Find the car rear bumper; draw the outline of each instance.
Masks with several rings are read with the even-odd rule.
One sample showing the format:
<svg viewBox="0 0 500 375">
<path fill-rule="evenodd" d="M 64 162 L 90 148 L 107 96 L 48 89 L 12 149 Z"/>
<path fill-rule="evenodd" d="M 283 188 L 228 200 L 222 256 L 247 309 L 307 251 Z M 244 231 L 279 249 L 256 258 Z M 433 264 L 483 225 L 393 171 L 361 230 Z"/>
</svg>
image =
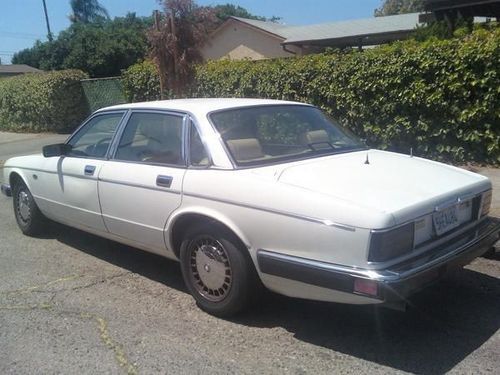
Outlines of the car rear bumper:
<svg viewBox="0 0 500 375">
<path fill-rule="evenodd" d="M 5 184 L 1 184 L 0 187 L 1 192 L 6 196 L 9 197 L 13 196 L 12 195 L 12 193 L 10 185 Z"/>
<path fill-rule="evenodd" d="M 440 279 L 447 273 L 462 267 L 486 252 L 499 240 L 500 228 L 500 219 L 488 217 L 476 227 L 464 233 L 444 244 L 428 252 L 410 260 L 381 270 L 364 269 L 349 267 L 281 254 L 265 250 L 258 250 L 257 257 L 259 268 L 262 273 L 337 291 L 346 292 L 371 298 L 376 303 L 399 304 L 411 295 Z M 360 285 L 368 285 L 368 289 L 358 287 Z"/>
</svg>

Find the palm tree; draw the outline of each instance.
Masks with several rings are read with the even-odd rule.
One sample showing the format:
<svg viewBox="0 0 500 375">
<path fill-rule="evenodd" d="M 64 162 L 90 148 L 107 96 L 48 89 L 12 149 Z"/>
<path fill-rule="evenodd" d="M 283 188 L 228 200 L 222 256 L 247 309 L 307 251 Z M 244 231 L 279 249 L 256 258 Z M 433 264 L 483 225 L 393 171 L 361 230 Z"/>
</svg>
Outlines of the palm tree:
<svg viewBox="0 0 500 375">
<path fill-rule="evenodd" d="M 107 11 L 103 6 L 99 4 L 98 0 L 71 0 L 70 4 L 73 12 L 70 16 L 70 20 L 73 22 L 77 22 L 88 23 L 94 22 L 100 18 L 104 18 L 109 19 L 109 15 Z"/>
<path fill-rule="evenodd" d="M 162 99 L 168 90 L 174 97 L 180 97 L 184 95 L 194 76 L 194 66 L 202 60 L 200 49 L 210 32 L 216 25 L 216 18 L 213 8 L 199 6 L 192 0 L 163 0 L 164 13 L 155 12 L 154 25 L 147 34 L 150 45 L 150 54 L 153 61 L 156 65 L 160 74 L 160 86 Z"/>
</svg>

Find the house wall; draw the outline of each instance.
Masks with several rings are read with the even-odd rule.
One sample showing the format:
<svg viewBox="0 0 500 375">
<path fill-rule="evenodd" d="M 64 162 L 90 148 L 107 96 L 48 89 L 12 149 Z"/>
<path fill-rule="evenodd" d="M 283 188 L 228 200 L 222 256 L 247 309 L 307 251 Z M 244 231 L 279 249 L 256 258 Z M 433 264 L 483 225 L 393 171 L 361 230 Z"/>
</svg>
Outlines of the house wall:
<svg viewBox="0 0 500 375">
<path fill-rule="evenodd" d="M 284 51 L 281 45 L 282 39 L 237 21 L 232 21 L 227 23 L 213 35 L 201 50 L 204 60 L 215 60 L 223 58 L 228 58 L 236 60 L 241 59 L 248 59 L 255 60 L 278 57 L 289 57 L 294 55 Z M 292 46 L 290 49 L 300 53 L 300 49 Z"/>
</svg>

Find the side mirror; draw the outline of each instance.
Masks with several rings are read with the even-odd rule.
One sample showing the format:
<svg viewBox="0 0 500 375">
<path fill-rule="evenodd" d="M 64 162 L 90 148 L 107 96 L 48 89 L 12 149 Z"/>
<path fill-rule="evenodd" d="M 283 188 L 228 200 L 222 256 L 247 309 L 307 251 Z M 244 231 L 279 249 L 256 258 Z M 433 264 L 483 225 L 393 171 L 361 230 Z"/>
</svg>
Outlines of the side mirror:
<svg viewBox="0 0 500 375">
<path fill-rule="evenodd" d="M 43 156 L 46 157 L 62 156 L 65 155 L 71 151 L 72 147 L 71 145 L 61 143 L 59 144 L 55 144 L 44 146 L 42 149 Z"/>
</svg>

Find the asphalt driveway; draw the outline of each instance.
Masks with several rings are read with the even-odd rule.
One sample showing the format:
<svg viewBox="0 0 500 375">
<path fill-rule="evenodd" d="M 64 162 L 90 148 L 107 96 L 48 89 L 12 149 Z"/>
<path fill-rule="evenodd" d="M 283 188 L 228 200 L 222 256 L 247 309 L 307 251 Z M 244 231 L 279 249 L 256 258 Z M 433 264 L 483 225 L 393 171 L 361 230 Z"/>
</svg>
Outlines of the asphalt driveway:
<svg viewBox="0 0 500 375">
<path fill-rule="evenodd" d="M 11 157 L 36 153 L 40 153 L 43 146 L 45 145 L 64 142 L 68 136 L 67 134 L 61 134 L 43 133 L 39 134 L 21 133 L 0 132 L 0 167 L 4 161 Z"/>
<path fill-rule="evenodd" d="M 404 313 L 371 307 L 361 307 L 294 300 L 269 293 L 254 310 L 234 320 L 221 320 L 200 312 L 185 289 L 177 263 L 57 224 L 42 238 L 27 238 L 18 231 L 12 212 L 11 200 L 1 196 L 0 201 L 0 374 L 62 373 L 126 373 L 135 374 L 171 373 L 316 374 L 349 373 L 497 373 L 500 366 L 500 255 L 493 259 L 480 258 L 458 274 L 414 297 L 410 311 Z M 5 144 L 0 132 L 0 160 L 12 152 L 12 144 Z M 17 153 L 34 146 L 26 139 L 17 142 Z M 497 192 L 495 196 L 495 213 L 500 208 Z M 494 176 L 500 176 L 499 170 L 485 170 Z"/>
</svg>

